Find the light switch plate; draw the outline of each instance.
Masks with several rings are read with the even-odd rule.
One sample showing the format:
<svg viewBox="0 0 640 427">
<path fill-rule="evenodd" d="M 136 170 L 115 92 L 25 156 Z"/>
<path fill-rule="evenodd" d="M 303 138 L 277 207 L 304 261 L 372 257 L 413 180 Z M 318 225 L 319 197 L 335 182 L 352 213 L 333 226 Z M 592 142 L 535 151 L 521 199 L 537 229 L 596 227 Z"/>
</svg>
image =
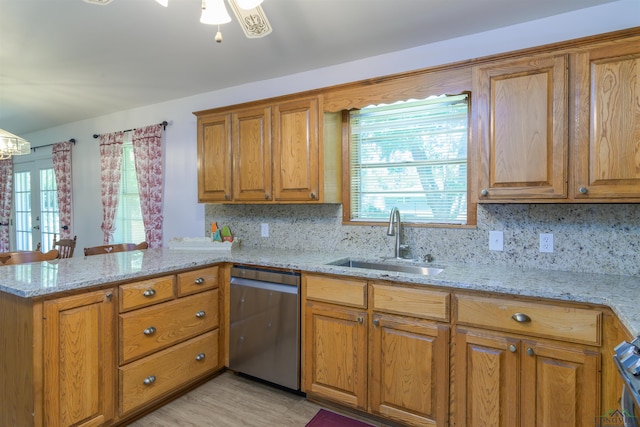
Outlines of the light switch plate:
<svg viewBox="0 0 640 427">
<path fill-rule="evenodd" d="M 489 248 L 490 250 L 499 251 L 503 251 L 503 232 L 501 231 L 490 231 L 489 240 Z"/>
</svg>

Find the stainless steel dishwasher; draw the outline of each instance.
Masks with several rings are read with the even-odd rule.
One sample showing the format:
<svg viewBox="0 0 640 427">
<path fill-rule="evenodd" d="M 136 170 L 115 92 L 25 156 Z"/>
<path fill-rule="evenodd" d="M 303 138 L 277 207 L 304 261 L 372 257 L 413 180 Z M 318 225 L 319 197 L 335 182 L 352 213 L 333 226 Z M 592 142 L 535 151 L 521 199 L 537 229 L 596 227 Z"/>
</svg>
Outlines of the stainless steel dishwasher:
<svg viewBox="0 0 640 427">
<path fill-rule="evenodd" d="M 249 375 L 296 391 L 300 389 L 300 302 L 299 298 L 300 274 L 294 272 L 278 271 L 238 266 L 234 266 L 231 271 L 230 302 L 230 329 L 229 368 L 237 372 Z"/>
</svg>

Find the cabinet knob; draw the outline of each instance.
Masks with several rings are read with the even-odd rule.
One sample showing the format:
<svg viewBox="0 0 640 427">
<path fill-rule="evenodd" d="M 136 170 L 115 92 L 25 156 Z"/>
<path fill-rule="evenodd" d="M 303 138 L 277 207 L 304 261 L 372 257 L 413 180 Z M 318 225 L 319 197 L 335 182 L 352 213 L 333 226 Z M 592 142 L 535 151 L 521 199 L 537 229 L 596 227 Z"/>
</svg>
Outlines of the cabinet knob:
<svg viewBox="0 0 640 427">
<path fill-rule="evenodd" d="M 527 315 L 523 313 L 516 313 L 511 316 L 514 321 L 521 323 L 527 323 L 531 321 L 531 318 Z"/>
<path fill-rule="evenodd" d="M 532 356 L 534 356 L 534 350 L 530 347 L 528 347 L 526 351 L 527 355 Z"/>
<path fill-rule="evenodd" d="M 156 380 L 156 377 L 152 375 L 143 380 L 143 384 L 145 385 L 149 385 L 153 384 Z"/>
<path fill-rule="evenodd" d="M 380 322 L 379 319 L 375 319 L 374 318 L 373 323 L 375 326 L 379 326 Z"/>
<path fill-rule="evenodd" d="M 107 302 L 111 302 L 113 297 L 113 294 L 110 292 L 105 295 L 105 297 Z"/>
<path fill-rule="evenodd" d="M 316 194 L 313 192 L 310 193 L 310 198 L 312 199 L 316 199 Z"/>
<path fill-rule="evenodd" d="M 226 194 L 224 196 L 225 201 L 226 200 L 230 200 L 230 195 Z"/>
<path fill-rule="evenodd" d="M 143 296 L 148 297 L 153 297 L 156 293 L 157 292 L 153 289 L 148 289 L 143 292 Z"/>
<path fill-rule="evenodd" d="M 269 199 L 269 194 L 267 193 L 264 194 L 264 199 L 267 200 Z"/>
<path fill-rule="evenodd" d="M 583 186 L 579 188 L 579 192 L 582 194 L 587 194 L 588 192 L 588 188 Z"/>
<path fill-rule="evenodd" d="M 149 336 L 155 334 L 156 330 L 156 328 L 152 326 L 145 329 L 144 328 L 143 334 Z"/>
<path fill-rule="evenodd" d="M 205 311 L 198 311 L 195 315 L 196 318 L 204 318 L 206 314 Z"/>
<path fill-rule="evenodd" d="M 513 353 L 515 353 L 517 349 L 515 345 L 511 344 L 510 346 L 509 344 L 508 350 Z"/>
<path fill-rule="evenodd" d="M 483 189 L 481 191 L 481 196 L 485 197 L 488 196 L 489 192 L 487 191 L 489 190 Z"/>
<path fill-rule="evenodd" d="M 357 320 L 358 323 L 361 324 L 363 323 L 364 319 L 362 317 L 358 317 Z"/>
<path fill-rule="evenodd" d="M 194 283 L 197 285 L 203 284 L 205 281 L 205 279 L 201 277 L 200 277 L 196 279 L 195 278 Z"/>
<path fill-rule="evenodd" d="M 205 354 L 203 353 L 201 353 L 199 354 L 195 357 L 196 362 L 197 361 L 201 361 L 205 359 Z"/>
</svg>

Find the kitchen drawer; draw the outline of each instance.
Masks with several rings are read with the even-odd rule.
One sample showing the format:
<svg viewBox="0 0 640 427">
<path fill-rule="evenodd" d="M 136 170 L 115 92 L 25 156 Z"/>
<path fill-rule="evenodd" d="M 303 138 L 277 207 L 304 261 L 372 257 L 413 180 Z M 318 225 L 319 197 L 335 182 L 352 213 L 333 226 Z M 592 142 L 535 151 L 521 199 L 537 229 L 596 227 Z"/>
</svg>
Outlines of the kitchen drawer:
<svg viewBox="0 0 640 427">
<path fill-rule="evenodd" d="M 183 273 L 177 274 L 178 288 L 178 295 L 183 296 L 192 294 L 206 290 L 217 288 L 219 283 L 218 276 L 218 267 L 216 266 L 191 271 Z"/>
<path fill-rule="evenodd" d="M 601 345 L 601 332 L 602 312 L 597 310 L 578 308 L 569 305 L 565 306 L 559 304 L 528 302 L 496 298 L 489 298 L 460 295 L 456 297 L 457 303 L 456 311 L 457 315 L 457 323 L 535 336 L 547 337 L 560 340 L 596 345 Z M 515 319 L 520 316 L 520 321 Z"/>
<path fill-rule="evenodd" d="M 366 308 L 366 281 L 356 280 L 344 278 L 335 278 L 326 276 L 307 275 L 303 276 L 304 284 L 306 281 L 306 299 L 339 304 L 362 308 Z"/>
<path fill-rule="evenodd" d="M 372 286 L 372 298 L 373 310 L 377 311 L 410 316 L 414 317 L 444 321 L 449 321 L 450 315 L 450 293 L 444 292 L 379 284 L 374 283 Z"/>
<path fill-rule="evenodd" d="M 119 304 L 120 312 L 123 312 L 138 308 L 144 307 L 165 301 L 170 300 L 175 298 L 174 287 L 175 279 L 175 275 L 170 275 L 142 281 L 139 281 L 119 286 Z"/>
<path fill-rule="evenodd" d="M 202 333 L 217 327 L 219 323 L 219 314 L 218 289 L 209 291 L 119 315 L 120 347 L 120 363 L 122 364 Z"/>
<path fill-rule="evenodd" d="M 131 363 L 119 368 L 120 400 L 119 406 L 121 415 L 126 413 L 170 392 L 174 389 L 218 368 L 219 364 L 219 357 L 218 340 L 219 330 L 217 329 L 152 355 Z"/>
</svg>

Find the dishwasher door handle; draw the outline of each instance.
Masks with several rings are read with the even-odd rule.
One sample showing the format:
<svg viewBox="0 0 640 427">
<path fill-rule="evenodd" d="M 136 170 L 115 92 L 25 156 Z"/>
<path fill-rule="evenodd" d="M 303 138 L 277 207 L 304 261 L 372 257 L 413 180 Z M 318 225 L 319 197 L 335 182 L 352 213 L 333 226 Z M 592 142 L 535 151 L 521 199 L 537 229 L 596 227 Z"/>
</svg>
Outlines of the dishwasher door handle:
<svg viewBox="0 0 640 427">
<path fill-rule="evenodd" d="M 298 294 L 298 288 L 297 286 L 274 283 L 236 277 L 231 277 L 231 286 L 237 286 L 250 287 L 255 288 L 290 294 Z"/>
</svg>

